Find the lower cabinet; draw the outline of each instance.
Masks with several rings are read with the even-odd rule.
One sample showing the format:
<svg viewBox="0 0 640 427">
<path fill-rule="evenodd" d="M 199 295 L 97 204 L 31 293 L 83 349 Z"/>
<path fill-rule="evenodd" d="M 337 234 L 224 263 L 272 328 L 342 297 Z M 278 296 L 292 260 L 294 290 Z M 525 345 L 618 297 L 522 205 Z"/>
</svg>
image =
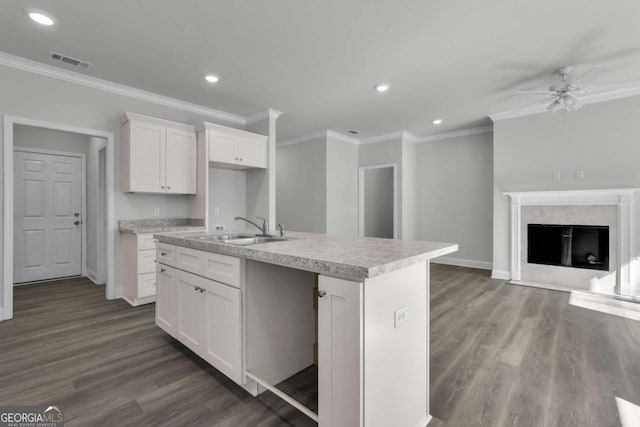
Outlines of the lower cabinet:
<svg viewBox="0 0 640 427">
<path fill-rule="evenodd" d="M 171 335 L 175 335 L 177 328 L 177 312 L 176 277 L 177 270 L 171 267 L 157 263 L 156 270 L 156 324 Z"/>
<path fill-rule="evenodd" d="M 157 287 L 156 324 L 173 336 L 221 372 L 239 384 L 242 384 L 242 323 L 241 290 L 221 283 L 161 264 L 159 264 L 157 270 Z"/>
</svg>

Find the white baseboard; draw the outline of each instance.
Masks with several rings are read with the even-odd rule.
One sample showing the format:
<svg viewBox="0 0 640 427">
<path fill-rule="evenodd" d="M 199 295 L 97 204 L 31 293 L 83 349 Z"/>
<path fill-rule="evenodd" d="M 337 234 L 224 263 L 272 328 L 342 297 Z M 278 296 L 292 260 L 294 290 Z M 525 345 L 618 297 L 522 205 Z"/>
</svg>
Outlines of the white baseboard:
<svg viewBox="0 0 640 427">
<path fill-rule="evenodd" d="M 471 260 L 452 257 L 439 257 L 431 260 L 432 263 L 466 267 L 479 269 L 490 270 L 492 269 L 492 263 L 483 261 Z"/>
<path fill-rule="evenodd" d="M 506 270 L 497 270 L 493 269 L 491 277 L 494 279 L 506 280 L 510 280 L 511 276 L 510 271 Z"/>
<path fill-rule="evenodd" d="M 97 278 L 97 273 L 90 269 L 87 269 L 87 276 L 93 283 L 97 285 L 99 284 Z"/>
<path fill-rule="evenodd" d="M 123 288 L 115 288 L 114 291 L 114 299 L 124 298 L 123 297 Z"/>
</svg>

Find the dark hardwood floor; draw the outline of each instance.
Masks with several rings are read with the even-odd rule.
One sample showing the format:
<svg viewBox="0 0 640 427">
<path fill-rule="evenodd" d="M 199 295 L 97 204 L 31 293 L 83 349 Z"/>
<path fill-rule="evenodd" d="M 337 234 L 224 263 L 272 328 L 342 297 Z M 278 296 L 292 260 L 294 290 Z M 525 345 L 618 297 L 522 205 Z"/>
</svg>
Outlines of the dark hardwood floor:
<svg viewBox="0 0 640 427">
<path fill-rule="evenodd" d="M 620 426 L 615 396 L 640 406 L 640 323 L 569 305 L 569 294 L 510 285 L 490 278 L 486 271 L 436 265 L 432 267 L 431 320 L 431 413 L 435 418 L 430 425 L 439 427 L 496 426 Z M 153 304 L 134 308 L 121 300 L 105 301 L 103 288 L 81 279 L 15 288 L 14 320 L 0 322 L 0 405 L 55 404 L 63 406 L 68 426 L 297 426 L 316 425 L 311 420 L 268 392 L 255 399 L 155 326 Z M 317 405 L 316 369 L 310 368 L 280 386 L 310 407 Z"/>
</svg>

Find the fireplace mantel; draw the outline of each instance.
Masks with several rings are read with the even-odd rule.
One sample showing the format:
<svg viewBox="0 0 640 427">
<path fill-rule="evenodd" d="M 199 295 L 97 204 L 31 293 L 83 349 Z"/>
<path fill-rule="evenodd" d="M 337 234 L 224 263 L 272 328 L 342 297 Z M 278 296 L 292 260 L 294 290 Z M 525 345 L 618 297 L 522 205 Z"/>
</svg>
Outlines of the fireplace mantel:
<svg viewBox="0 0 640 427">
<path fill-rule="evenodd" d="M 623 294 L 630 294 L 633 281 L 632 261 L 633 247 L 633 232 L 632 228 L 634 195 L 640 189 L 632 188 L 622 188 L 620 189 L 566 190 L 554 191 L 528 191 L 506 192 L 502 193 L 510 198 L 510 275 L 511 281 L 516 283 L 521 280 L 521 232 L 522 206 L 560 206 L 593 205 L 616 205 L 618 209 L 618 234 L 617 238 L 618 258 L 618 264 L 610 267 L 617 270 L 616 281 L 616 291 Z"/>
</svg>

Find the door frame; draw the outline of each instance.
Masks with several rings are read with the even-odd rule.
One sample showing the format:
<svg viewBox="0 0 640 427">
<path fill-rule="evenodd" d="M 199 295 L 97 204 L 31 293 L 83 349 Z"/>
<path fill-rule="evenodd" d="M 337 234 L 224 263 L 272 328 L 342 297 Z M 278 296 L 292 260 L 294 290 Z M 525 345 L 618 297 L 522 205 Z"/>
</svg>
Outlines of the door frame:
<svg viewBox="0 0 640 427">
<path fill-rule="evenodd" d="M 387 163 L 383 164 L 379 164 L 359 167 L 358 172 L 358 237 L 364 237 L 365 225 L 364 221 L 365 187 L 365 178 L 364 180 L 365 171 L 373 169 L 392 168 L 393 174 L 393 238 L 398 239 L 398 195 L 397 186 L 398 182 L 397 175 L 397 163 Z"/>
<path fill-rule="evenodd" d="M 13 137 L 14 124 L 68 132 L 107 139 L 106 161 L 107 165 L 107 224 L 108 230 L 106 238 L 107 276 L 105 288 L 106 299 L 115 299 L 115 240 L 116 234 L 115 203 L 115 139 L 113 133 L 81 127 L 7 115 L 3 115 L 1 141 L 3 148 L 3 187 L 3 258 L 2 291 L 3 295 L 2 320 L 13 318 L 13 215 L 14 208 L 13 155 L 14 142 Z"/>
<path fill-rule="evenodd" d="M 86 220 L 87 206 L 86 187 L 87 183 L 86 166 L 86 155 L 81 153 L 76 153 L 53 150 L 34 148 L 22 147 L 14 145 L 13 152 L 20 152 L 59 156 L 80 158 L 81 162 L 81 212 L 80 212 L 82 220 L 81 227 L 81 276 L 87 276 L 87 239 Z"/>
<path fill-rule="evenodd" d="M 105 239 L 107 234 L 106 225 L 106 194 L 107 185 L 106 163 L 107 149 L 106 144 L 100 144 L 97 150 L 98 154 L 97 158 L 98 162 L 98 191 L 96 211 L 97 213 L 96 219 L 97 225 L 97 238 L 98 246 L 96 251 L 97 263 L 96 280 L 97 284 L 104 284 L 106 281 L 106 266 L 105 259 L 106 255 L 105 250 L 106 250 Z M 104 171 L 101 158 L 104 149 Z"/>
</svg>

